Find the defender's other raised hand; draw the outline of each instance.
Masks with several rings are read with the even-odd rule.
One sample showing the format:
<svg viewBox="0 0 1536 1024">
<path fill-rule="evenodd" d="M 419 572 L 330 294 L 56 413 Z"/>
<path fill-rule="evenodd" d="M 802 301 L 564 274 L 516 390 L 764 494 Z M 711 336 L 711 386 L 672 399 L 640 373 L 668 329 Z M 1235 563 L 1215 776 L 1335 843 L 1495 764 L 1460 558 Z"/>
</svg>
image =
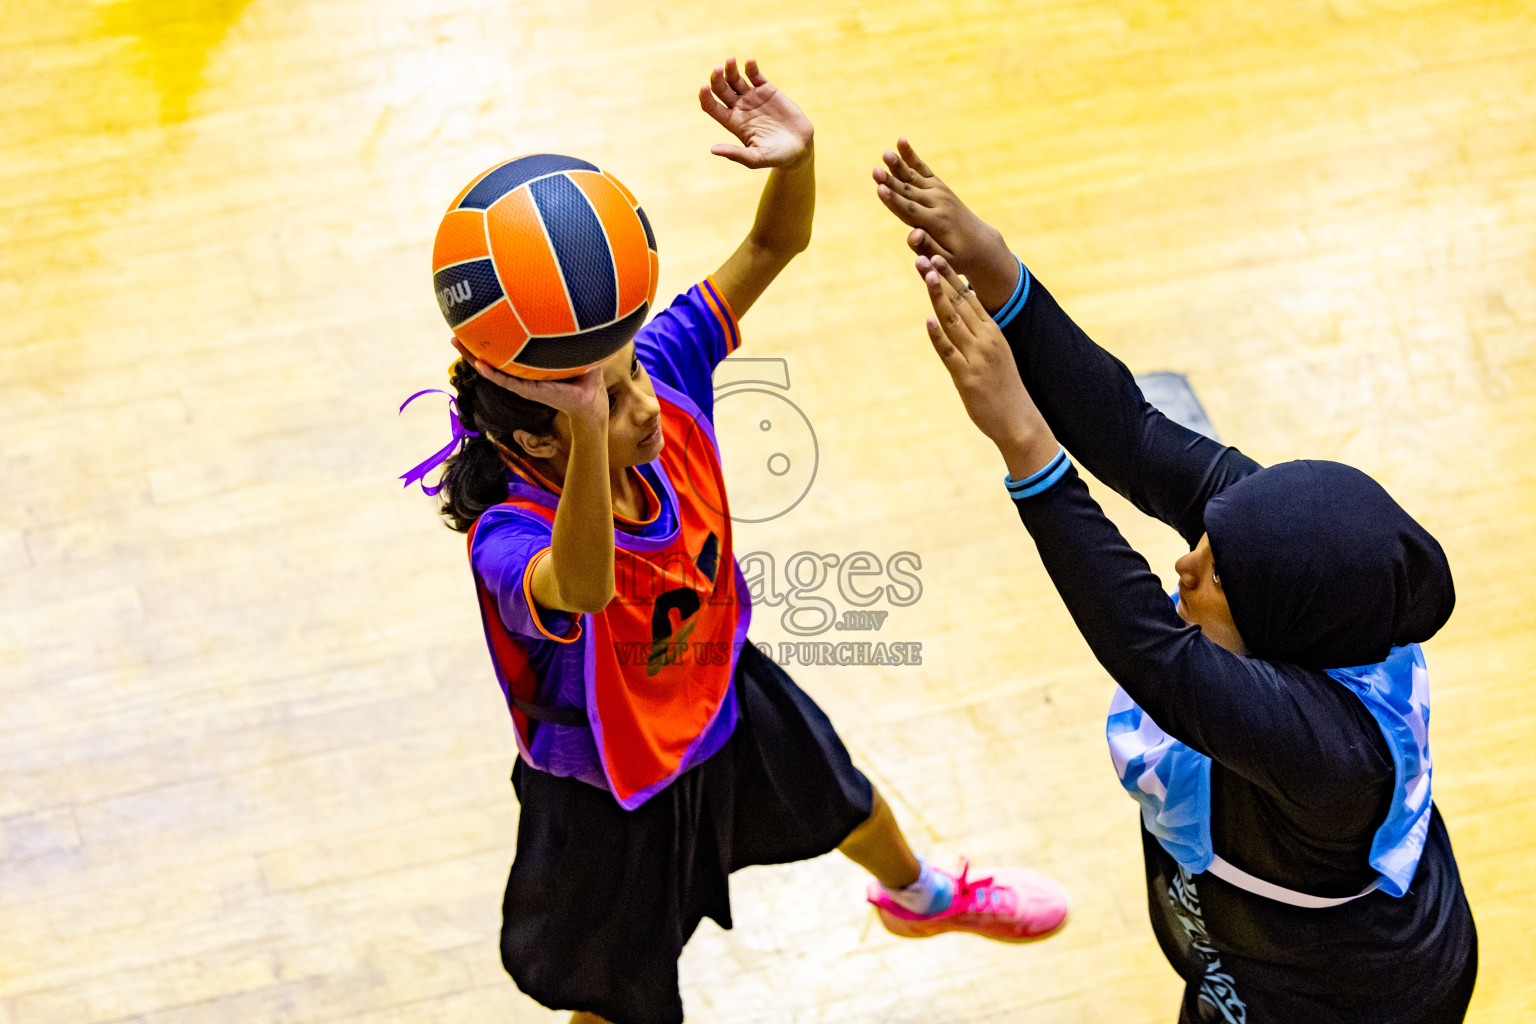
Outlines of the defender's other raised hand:
<svg viewBox="0 0 1536 1024">
<path fill-rule="evenodd" d="M 996 311 L 1010 298 L 1018 277 L 1018 265 L 1000 231 L 983 221 L 937 176 L 904 137 L 898 140 L 896 149 L 883 153 L 884 166 L 873 169 L 878 198 L 901 222 L 913 228 L 907 237 L 908 246 L 920 256 L 944 258 L 971 281 L 985 309 Z"/>
<path fill-rule="evenodd" d="M 736 58 L 732 57 L 711 73 L 709 86 L 700 88 L 699 97 L 701 108 L 736 137 L 741 145 L 715 144 L 710 152 L 751 168 L 792 167 L 809 155 L 813 133 L 812 123 L 796 104 L 763 76 L 755 59 L 745 60 L 745 76 L 737 65 Z"/>
<path fill-rule="evenodd" d="M 947 370 L 972 422 L 999 447 L 1013 479 L 1023 480 L 1048 464 L 1056 456 L 1058 445 L 1023 384 L 1008 343 L 973 289 L 941 255 L 917 258 L 917 269 L 926 286 L 935 314 L 926 321 L 929 340 Z"/>
</svg>

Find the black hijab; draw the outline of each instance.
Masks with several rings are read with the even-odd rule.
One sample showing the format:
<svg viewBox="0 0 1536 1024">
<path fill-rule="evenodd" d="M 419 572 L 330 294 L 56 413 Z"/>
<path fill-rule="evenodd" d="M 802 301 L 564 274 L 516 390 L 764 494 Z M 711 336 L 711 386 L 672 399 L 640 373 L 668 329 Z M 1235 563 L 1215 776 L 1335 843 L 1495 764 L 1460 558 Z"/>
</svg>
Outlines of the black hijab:
<svg viewBox="0 0 1536 1024">
<path fill-rule="evenodd" d="M 1447 621 L 1455 602 L 1449 565 L 1439 543 L 1413 519 L 1371 477 L 1352 467 L 1325 461 L 1297 461 L 1265 468 L 1224 490 L 1208 503 L 1203 516 L 1218 574 L 1236 626 L 1252 656 L 1317 669 L 1350 667 L 1384 661 L 1391 647 L 1426 640 Z"/>
</svg>

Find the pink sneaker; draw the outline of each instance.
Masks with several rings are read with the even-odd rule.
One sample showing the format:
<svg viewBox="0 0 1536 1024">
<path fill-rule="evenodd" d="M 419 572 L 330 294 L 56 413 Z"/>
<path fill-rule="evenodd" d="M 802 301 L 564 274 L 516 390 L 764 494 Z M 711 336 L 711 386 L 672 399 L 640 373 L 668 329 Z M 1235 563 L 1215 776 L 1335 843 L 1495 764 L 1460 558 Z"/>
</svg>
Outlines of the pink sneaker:
<svg viewBox="0 0 1536 1024">
<path fill-rule="evenodd" d="M 949 908 L 939 913 L 924 915 L 911 912 L 892 899 L 878 882 L 870 882 L 867 898 L 875 907 L 885 929 L 900 937 L 924 938 L 948 931 L 969 931 L 997 941 L 1021 943 L 1046 938 L 1065 926 L 1070 908 L 1070 896 L 1061 884 L 1028 870 L 1006 870 L 974 881 L 968 878 L 969 862 L 962 858 L 960 875 L 944 872 L 954 880 L 954 896 Z"/>
</svg>

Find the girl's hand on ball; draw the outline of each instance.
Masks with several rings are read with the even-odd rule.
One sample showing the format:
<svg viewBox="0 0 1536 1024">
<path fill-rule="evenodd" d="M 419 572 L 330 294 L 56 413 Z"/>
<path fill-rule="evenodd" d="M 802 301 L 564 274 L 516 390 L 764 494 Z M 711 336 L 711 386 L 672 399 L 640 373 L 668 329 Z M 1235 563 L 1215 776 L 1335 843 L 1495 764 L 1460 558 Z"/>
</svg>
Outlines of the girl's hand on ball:
<svg viewBox="0 0 1536 1024">
<path fill-rule="evenodd" d="M 576 376 L 562 380 L 533 380 L 516 377 L 500 371 L 479 359 L 455 337 L 453 344 L 465 361 L 469 362 L 482 377 L 527 399 L 538 402 L 577 418 L 594 418 L 606 421 L 608 409 L 607 393 L 603 383 L 602 366 L 593 366 Z"/>
<path fill-rule="evenodd" d="M 1031 442 L 1041 433 L 1050 434 L 1022 381 L 1008 343 L 971 288 L 942 256 L 921 256 L 915 264 L 925 283 L 935 315 L 927 320 L 928 339 L 948 371 L 970 418 L 982 433 L 1002 447 Z"/>
<path fill-rule="evenodd" d="M 754 58 L 745 61 L 745 76 L 733 56 L 711 73 L 709 86 L 699 89 L 700 107 L 735 136 L 742 145 L 719 144 L 712 146 L 711 152 L 751 168 L 794 166 L 809 155 L 814 127 L 798 106 L 764 77 Z"/>
</svg>

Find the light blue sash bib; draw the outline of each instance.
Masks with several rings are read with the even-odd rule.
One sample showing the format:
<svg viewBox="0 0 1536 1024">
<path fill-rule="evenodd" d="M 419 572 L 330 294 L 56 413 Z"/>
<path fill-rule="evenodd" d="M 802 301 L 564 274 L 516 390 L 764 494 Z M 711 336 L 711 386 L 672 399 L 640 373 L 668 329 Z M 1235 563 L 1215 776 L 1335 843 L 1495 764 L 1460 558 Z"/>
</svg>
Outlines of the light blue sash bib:
<svg viewBox="0 0 1536 1024">
<path fill-rule="evenodd" d="M 1397 785 L 1387 817 L 1374 835 L 1368 862 L 1381 875 L 1374 886 L 1397 898 L 1405 894 L 1421 857 L 1429 826 L 1431 807 L 1431 758 L 1428 744 L 1429 696 L 1427 670 L 1419 644 L 1393 648 L 1384 662 L 1359 667 L 1327 670 L 1327 674 L 1361 698 L 1384 734 L 1393 760 Z M 1112 760 L 1123 787 L 1140 805 L 1145 826 L 1174 859 L 1193 875 L 1208 870 L 1216 860 L 1211 838 L 1210 759 L 1169 736 L 1118 686 L 1108 711 L 1107 736 Z"/>
</svg>

